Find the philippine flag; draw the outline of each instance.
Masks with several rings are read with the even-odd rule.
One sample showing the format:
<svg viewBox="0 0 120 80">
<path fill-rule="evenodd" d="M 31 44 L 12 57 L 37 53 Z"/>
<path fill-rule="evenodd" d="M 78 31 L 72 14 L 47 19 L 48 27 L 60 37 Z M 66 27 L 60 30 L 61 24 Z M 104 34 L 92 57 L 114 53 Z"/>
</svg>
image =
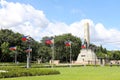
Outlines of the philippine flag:
<svg viewBox="0 0 120 80">
<path fill-rule="evenodd" d="M 67 47 L 71 46 L 71 42 L 70 41 L 66 41 L 65 44 L 65 46 L 69 46 Z"/>
<path fill-rule="evenodd" d="M 84 45 L 82 45 L 81 48 L 84 49 L 87 47 Z"/>
<path fill-rule="evenodd" d="M 28 36 L 23 36 L 22 39 L 22 41 L 27 41 L 28 40 Z"/>
<path fill-rule="evenodd" d="M 24 51 L 26 52 L 32 52 L 32 49 L 28 49 L 26 50 Z"/>
<path fill-rule="evenodd" d="M 13 51 L 17 49 L 16 46 L 12 46 L 14 47 L 10 47 L 9 50 Z"/>
<path fill-rule="evenodd" d="M 45 40 L 45 43 L 49 45 L 54 43 L 53 39 L 49 39 Z"/>
</svg>

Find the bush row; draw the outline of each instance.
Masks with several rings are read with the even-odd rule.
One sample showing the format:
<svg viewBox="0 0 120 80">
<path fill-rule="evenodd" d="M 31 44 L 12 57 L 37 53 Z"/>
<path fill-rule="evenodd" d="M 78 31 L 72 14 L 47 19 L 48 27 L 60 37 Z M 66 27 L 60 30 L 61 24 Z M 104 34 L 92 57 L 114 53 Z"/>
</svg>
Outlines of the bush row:
<svg viewBox="0 0 120 80">
<path fill-rule="evenodd" d="M 8 78 L 15 77 L 28 76 L 34 76 L 47 75 L 60 74 L 60 72 L 52 69 L 44 69 L 36 68 L 32 68 L 28 69 L 24 68 L 10 67 L 11 68 L 6 67 L 8 68 L 2 68 L 2 70 L 8 71 L 6 72 L 0 72 L 0 78 Z M 1 67 L 0 69 L 1 71 Z"/>
</svg>

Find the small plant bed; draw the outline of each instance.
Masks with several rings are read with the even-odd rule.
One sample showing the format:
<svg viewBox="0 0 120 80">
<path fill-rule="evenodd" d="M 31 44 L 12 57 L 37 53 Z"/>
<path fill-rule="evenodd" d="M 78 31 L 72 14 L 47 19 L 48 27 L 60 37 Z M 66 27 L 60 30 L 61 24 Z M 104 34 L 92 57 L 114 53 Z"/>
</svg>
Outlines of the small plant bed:
<svg viewBox="0 0 120 80">
<path fill-rule="evenodd" d="M 0 67 L 1 72 L 0 73 L 0 78 L 8 78 L 15 77 L 28 76 L 35 76 L 48 75 L 60 74 L 60 72 L 53 69 L 47 69 L 41 68 L 43 69 L 37 68 L 32 68 L 26 69 L 28 68 L 13 67 Z"/>
</svg>

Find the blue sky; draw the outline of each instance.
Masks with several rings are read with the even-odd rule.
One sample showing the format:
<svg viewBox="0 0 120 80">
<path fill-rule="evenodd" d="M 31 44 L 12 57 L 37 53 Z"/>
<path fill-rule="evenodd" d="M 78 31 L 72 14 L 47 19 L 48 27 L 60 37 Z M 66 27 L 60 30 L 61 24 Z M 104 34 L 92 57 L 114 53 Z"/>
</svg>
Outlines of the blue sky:
<svg viewBox="0 0 120 80">
<path fill-rule="evenodd" d="M 97 23 L 97 22 L 101 22 L 102 23 L 107 27 L 109 28 L 110 27 L 118 27 L 118 30 L 120 26 L 119 22 L 120 12 L 119 8 L 120 8 L 119 2 L 120 4 L 120 0 L 91 0 L 93 1 L 89 0 L 8 0 L 6 1 L 14 2 L 18 2 L 26 4 L 30 4 L 31 5 L 37 9 L 44 11 L 44 12 L 48 19 L 52 21 L 53 20 L 54 22 L 54 20 L 58 21 L 65 22 L 68 24 L 69 24 L 75 21 L 78 21 L 84 18 L 88 18 L 93 20 L 93 21 Z"/>
<path fill-rule="evenodd" d="M 0 19 L 1 27 L 6 26 L 3 28 L 8 28 L 13 30 L 13 31 L 22 33 L 26 35 L 30 34 L 34 39 L 39 40 L 43 37 L 45 36 L 58 35 L 66 33 L 72 33 L 72 34 L 81 38 L 83 37 L 83 29 L 82 24 L 87 21 L 90 24 L 91 28 L 91 43 L 95 41 L 113 42 L 120 41 L 119 34 L 120 36 L 120 9 L 119 11 L 120 5 L 119 6 L 120 0 L 75 0 L 6 0 L 5 2 L 1 2 L 4 4 L 1 4 L 0 9 Z M 99 45 L 103 44 L 103 46 L 109 49 L 119 49 L 120 47 L 118 43 L 116 44 L 109 44 L 109 43 L 104 45 L 104 43 L 99 43 L 101 44 L 96 43 L 94 43 Z M 8 17 L 5 18 L 5 19 L 1 16 L 7 16 L 5 15 L 6 13 Z M 27 26 L 23 28 L 24 25 L 26 25 Z M 14 27 L 17 25 L 19 27 Z M 19 30 L 16 28 L 20 28 Z M 34 31 L 34 35 L 32 34 Z M 25 31 L 28 30 L 29 28 L 29 31 Z M 12 18 L 15 17 L 17 18 Z M 27 14 L 27 18 L 26 16 Z"/>
</svg>

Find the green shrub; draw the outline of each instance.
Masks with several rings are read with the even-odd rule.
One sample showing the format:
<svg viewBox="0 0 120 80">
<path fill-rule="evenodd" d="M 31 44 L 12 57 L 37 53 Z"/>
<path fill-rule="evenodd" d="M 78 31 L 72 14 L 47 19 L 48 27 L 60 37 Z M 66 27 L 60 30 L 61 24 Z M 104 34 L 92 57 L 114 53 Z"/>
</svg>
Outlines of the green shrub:
<svg viewBox="0 0 120 80">
<path fill-rule="evenodd" d="M 0 72 L 0 78 L 6 78 L 15 77 L 28 76 L 34 76 L 47 75 L 60 74 L 60 72 L 52 69 L 47 69 L 33 68 L 28 69 L 24 68 L 14 67 L 4 67 L 0 68 L 0 70 L 4 70 L 9 72 Z"/>
</svg>

